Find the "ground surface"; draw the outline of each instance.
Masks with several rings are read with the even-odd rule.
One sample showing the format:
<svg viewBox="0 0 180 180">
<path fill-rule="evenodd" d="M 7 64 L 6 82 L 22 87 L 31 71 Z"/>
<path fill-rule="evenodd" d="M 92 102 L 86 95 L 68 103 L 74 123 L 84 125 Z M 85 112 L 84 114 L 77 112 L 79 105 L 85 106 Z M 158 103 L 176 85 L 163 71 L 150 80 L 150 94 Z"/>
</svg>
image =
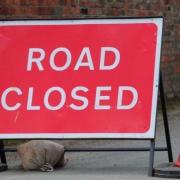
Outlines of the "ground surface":
<svg viewBox="0 0 180 180">
<path fill-rule="evenodd" d="M 27 172 L 22 170 L 19 165 L 20 161 L 16 153 L 7 153 L 7 159 L 9 167 L 9 171 L 1 172 L 0 175 L 0 180 L 48 180 L 52 179 L 54 180 L 58 179 L 63 180 L 92 180 L 102 180 L 130 180 L 135 179 L 139 180 L 154 179 L 160 179 L 155 177 L 151 178 L 147 176 L 148 170 L 149 152 L 84 152 L 78 153 L 74 152 L 72 153 L 67 153 L 69 160 L 68 164 L 64 167 L 62 169 L 58 169 L 53 172 L 48 173 L 40 172 L 29 171 Z M 149 146 L 149 141 L 131 141 L 123 140 L 119 141 L 114 141 L 67 141 L 63 142 L 65 145 L 73 147 L 73 146 L 78 147 L 82 146 L 85 147 L 128 147 L 132 146 L 134 147 Z M 168 111 L 169 122 L 170 126 L 171 136 L 173 151 L 174 159 L 176 160 L 180 152 L 180 109 L 178 108 Z M 156 146 L 164 146 L 165 144 L 164 130 L 162 118 L 160 114 L 158 116 Z M 167 156 L 167 152 L 155 152 L 155 166 L 161 163 L 168 162 Z"/>
</svg>

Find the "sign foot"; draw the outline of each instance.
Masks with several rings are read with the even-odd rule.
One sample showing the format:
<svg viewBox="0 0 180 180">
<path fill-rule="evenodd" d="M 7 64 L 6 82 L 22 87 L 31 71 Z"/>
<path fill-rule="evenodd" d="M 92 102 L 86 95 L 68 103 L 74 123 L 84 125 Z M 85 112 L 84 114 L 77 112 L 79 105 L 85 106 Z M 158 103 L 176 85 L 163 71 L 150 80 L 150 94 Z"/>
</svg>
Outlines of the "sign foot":
<svg viewBox="0 0 180 180">
<path fill-rule="evenodd" d="M 0 172 L 8 170 L 8 166 L 6 164 L 2 163 L 0 163 Z"/>
<path fill-rule="evenodd" d="M 180 168 L 175 166 L 174 163 L 165 163 L 161 164 L 154 168 L 154 176 L 158 177 L 169 178 L 180 178 Z"/>
</svg>

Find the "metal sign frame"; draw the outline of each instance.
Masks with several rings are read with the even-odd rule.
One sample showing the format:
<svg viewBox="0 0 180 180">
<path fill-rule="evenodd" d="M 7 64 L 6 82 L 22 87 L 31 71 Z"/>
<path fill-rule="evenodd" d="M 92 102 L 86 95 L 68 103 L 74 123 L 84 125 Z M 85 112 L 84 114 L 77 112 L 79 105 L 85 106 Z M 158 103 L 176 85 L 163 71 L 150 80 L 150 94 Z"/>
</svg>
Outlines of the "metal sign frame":
<svg viewBox="0 0 180 180">
<path fill-rule="evenodd" d="M 94 151 L 98 152 L 105 151 L 149 151 L 150 154 L 149 159 L 149 164 L 148 175 L 150 176 L 154 176 L 154 152 L 157 151 L 167 151 L 168 153 L 169 162 L 173 162 L 173 159 L 171 143 L 169 128 L 168 120 L 167 116 L 166 105 L 164 94 L 163 82 L 162 78 L 162 74 L 159 75 L 160 53 L 161 47 L 159 44 L 158 50 L 158 54 L 157 52 L 156 56 L 159 60 L 158 65 L 156 68 L 156 76 L 154 80 L 154 88 L 155 92 L 154 93 L 155 97 L 153 99 L 154 104 L 153 113 L 152 111 L 154 120 L 152 125 L 154 129 L 153 134 L 152 131 L 150 137 L 149 135 L 144 137 L 133 136 L 129 136 L 125 138 L 119 137 L 113 137 L 101 136 L 97 138 L 97 137 L 88 136 L 85 138 L 82 139 L 96 139 L 99 140 L 106 139 L 119 140 L 123 139 L 134 140 L 146 140 L 150 141 L 150 146 L 148 147 L 138 147 L 116 148 L 108 147 L 110 148 L 84 148 L 80 147 L 76 148 L 66 148 L 67 153 L 68 152 L 79 152 Z M 166 146 L 164 147 L 155 147 L 155 143 L 156 117 L 157 101 L 158 91 L 159 89 L 161 105 L 163 117 L 165 131 L 166 141 Z M 3 142 L 4 139 L 11 139 L 11 136 L 7 137 L 3 136 L 1 136 L 0 145 L 0 154 L 1 162 L 6 165 L 1 167 L 0 170 L 4 170 L 8 169 L 5 152 L 13 152 L 18 151 L 14 148 L 5 148 Z M 112 19 L 116 20 L 117 19 L 146 19 L 161 18 L 162 20 L 162 17 L 146 17 L 140 18 L 135 17 L 119 18 L 120 17 L 114 18 L 98 18 L 98 20 L 108 19 L 112 20 Z M 81 139 L 81 136 L 72 137 L 74 136 L 69 136 L 65 138 L 62 139 Z M 47 139 L 61 139 L 63 138 L 60 136 L 52 136 Z M 42 138 L 46 139 L 45 137 L 41 137 L 36 136 L 38 137 L 29 137 L 31 139 L 38 139 Z M 18 138 L 23 139 L 27 138 L 27 136 L 19 136 L 15 138 L 17 139 Z M 82 23 L 83 22 L 89 19 L 95 19 L 93 18 L 89 18 L 87 19 L 82 19 Z M 160 37 L 163 37 L 162 36 L 162 32 L 160 32 Z M 78 19 L 68 19 L 71 20 L 80 20 Z M 15 20 L 11 20 L 8 22 L 17 21 Z M 22 20 L 26 21 L 26 18 Z M 160 38 L 159 41 L 163 40 Z M 159 85 L 158 87 L 158 83 L 159 81 Z"/>
</svg>

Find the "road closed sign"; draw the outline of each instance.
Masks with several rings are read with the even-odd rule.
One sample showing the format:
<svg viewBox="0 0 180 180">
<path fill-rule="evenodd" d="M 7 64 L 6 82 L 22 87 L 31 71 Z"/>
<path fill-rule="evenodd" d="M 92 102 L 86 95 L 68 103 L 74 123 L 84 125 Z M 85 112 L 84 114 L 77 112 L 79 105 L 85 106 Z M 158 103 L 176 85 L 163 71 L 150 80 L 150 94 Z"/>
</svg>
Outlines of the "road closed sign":
<svg viewBox="0 0 180 180">
<path fill-rule="evenodd" d="M 160 56 L 162 32 L 162 18 L 135 18 L 131 19 L 101 19 L 67 20 L 34 20 L 0 21 L 0 28 L 0 124 L 0 139 L 13 138 L 143 138 L 153 138 L 155 133 L 155 127 L 158 87 Z"/>
</svg>

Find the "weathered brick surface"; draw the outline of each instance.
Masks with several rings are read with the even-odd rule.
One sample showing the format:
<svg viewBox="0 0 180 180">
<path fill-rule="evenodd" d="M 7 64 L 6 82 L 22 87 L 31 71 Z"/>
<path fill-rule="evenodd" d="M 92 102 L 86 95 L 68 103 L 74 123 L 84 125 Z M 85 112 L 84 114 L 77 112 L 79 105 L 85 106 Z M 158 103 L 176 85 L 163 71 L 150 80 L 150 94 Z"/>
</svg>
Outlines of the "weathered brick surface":
<svg viewBox="0 0 180 180">
<path fill-rule="evenodd" d="M 40 18 L 44 19 L 51 18 L 57 18 L 92 17 L 97 17 L 120 16 L 118 17 L 127 16 L 164 16 L 165 18 L 164 39 L 162 57 L 162 61 L 161 66 L 163 71 L 166 97 L 170 99 L 180 99 L 180 0 L 0 0 L 0 19 L 15 19 L 29 18 L 33 19 Z"/>
</svg>

